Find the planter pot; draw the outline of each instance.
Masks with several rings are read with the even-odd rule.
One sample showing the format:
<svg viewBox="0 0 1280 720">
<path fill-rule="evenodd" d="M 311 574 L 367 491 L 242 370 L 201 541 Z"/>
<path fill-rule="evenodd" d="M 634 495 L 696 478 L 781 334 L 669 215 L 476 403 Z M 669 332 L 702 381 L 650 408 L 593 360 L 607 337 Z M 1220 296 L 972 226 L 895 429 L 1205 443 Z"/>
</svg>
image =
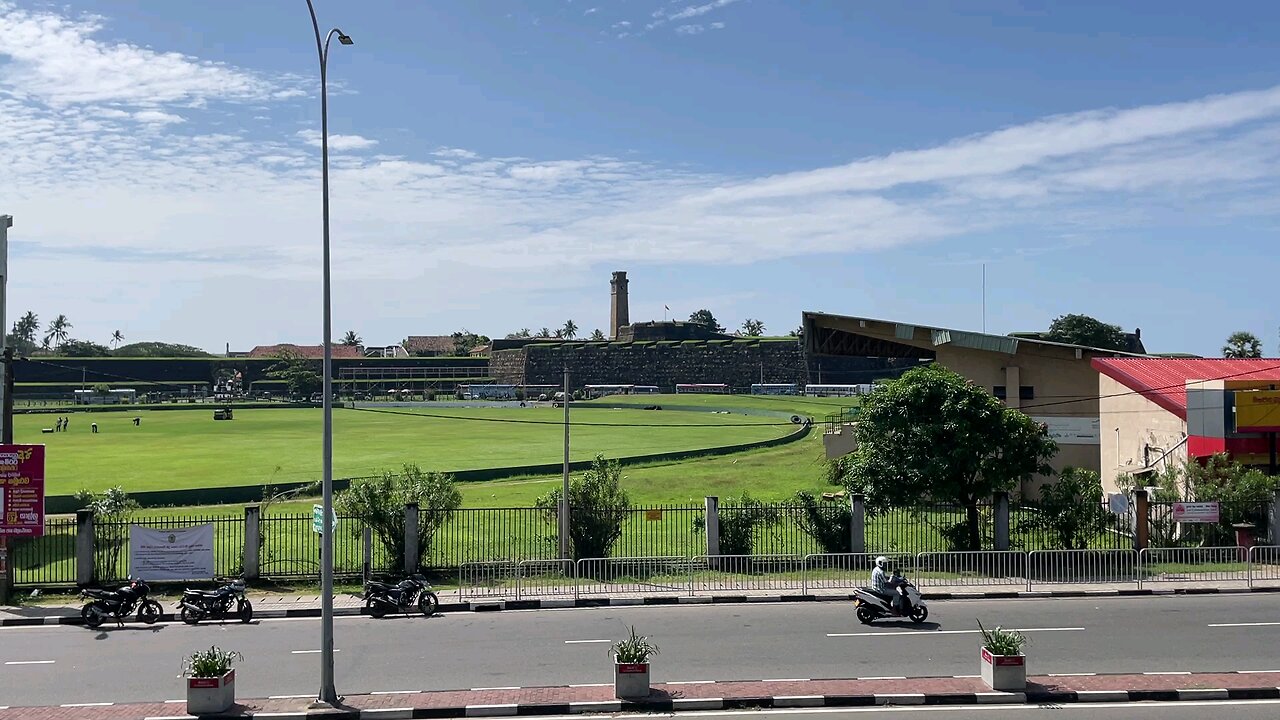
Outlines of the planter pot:
<svg viewBox="0 0 1280 720">
<path fill-rule="evenodd" d="M 993 655 L 985 647 L 981 651 L 981 678 L 992 690 L 1004 692 L 1024 692 L 1026 687 L 1026 656 L 1022 654 L 1016 655 Z"/>
<path fill-rule="evenodd" d="M 648 663 L 615 663 L 615 697 L 622 699 L 633 699 L 646 698 L 650 693 L 650 667 Z"/>
<path fill-rule="evenodd" d="M 228 711 L 235 703 L 235 671 L 231 670 L 220 677 L 205 678 L 187 677 L 187 712 L 191 715 L 216 714 Z"/>
</svg>

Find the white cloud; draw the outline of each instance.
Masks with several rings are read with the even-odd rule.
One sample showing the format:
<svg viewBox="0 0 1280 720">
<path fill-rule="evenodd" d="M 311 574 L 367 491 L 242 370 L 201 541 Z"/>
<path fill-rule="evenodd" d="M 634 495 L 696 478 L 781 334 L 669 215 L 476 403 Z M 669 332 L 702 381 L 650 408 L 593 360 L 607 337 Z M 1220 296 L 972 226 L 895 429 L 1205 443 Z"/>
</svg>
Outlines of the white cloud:
<svg viewBox="0 0 1280 720">
<path fill-rule="evenodd" d="M 687 24 L 676 27 L 675 31 L 679 34 L 692 35 L 700 34 L 705 31 L 705 27 L 700 24 Z"/>
<path fill-rule="evenodd" d="M 655 21 L 647 25 L 647 29 L 653 29 L 668 22 L 677 22 L 702 16 L 739 1 L 737 0 L 715 0 L 701 5 L 690 5 L 678 10 L 673 11 L 667 8 L 660 8 L 651 14 Z M 683 34 L 698 34 L 705 28 L 697 24 L 686 24 L 677 27 L 676 31 Z M 719 29 L 723 27 L 722 22 L 718 28 L 713 25 L 713 29 Z M 688 28 L 698 28 L 692 31 Z"/>
<path fill-rule="evenodd" d="M 791 257 L 865 252 L 933 242 L 945 253 L 950 242 L 984 231 L 1026 227 L 1029 247 L 1042 247 L 1058 239 L 1146 226 L 1168 205 L 1209 220 L 1245 213 L 1276 222 L 1280 207 L 1280 87 L 1151 106 L 1088 111 L 1048 117 L 922 148 L 910 148 L 831 166 L 760 177 L 693 171 L 684 166 L 609 157 L 494 157 L 448 145 L 409 156 L 383 150 L 376 137 L 334 135 L 334 150 L 380 150 L 339 155 L 332 166 L 333 245 L 339 327 L 365 321 L 414 323 L 426 306 L 434 313 L 475 311 L 478 285 L 524 304 L 531 289 L 576 286 L 594 266 L 657 263 L 712 268 Z M 297 318 L 311 317 L 318 294 L 319 177 L 318 134 L 254 124 L 254 134 L 201 132 L 218 108 L 189 107 L 190 92 L 173 105 L 141 107 L 124 97 L 66 104 L 22 90 L 8 65 L 0 67 L 0 197 L 14 216 L 11 305 L 69 314 L 80 332 L 127 317 L 138 332 L 209 345 L 312 339 L 315 328 Z M 151 77 L 149 67 L 124 66 L 118 87 Z M 49 276 L 80 284 L 85 293 L 59 293 Z M 237 119 L 263 112 L 260 104 L 246 104 Z M 160 121 L 179 112 L 185 123 Z M 59 27 L 87 28 L 65 19 Z"/>
<path fill-rule="evenodd" d="M 367 149 L 377 145 L 378 141 L 370 139 L 357 135 L 330 134 L 328 140 L 329 150 L 339 152 Z M 320 131 L 308 129 L 299 131 L 295 134 L 304 139 L 310 146 L 319 147 L 323 144 Z"/>
<path fill-rule="evenodd" d="M 632 23 L 629 21 L 624 20 L 613 24 L 612 27 L 614 29 L 621 29 L 630 27 Z"/>
<path fill-rule="evenodd" d="M 592 7 L 585 10 L 584 15 L 588 15 L 595 14 L 598 10 L 598 8 L 594 7 Z"/>
<path fill-rule="evenodd" d="M 182 116 L 157 110 L 145 110 L 133 113 L 132 117 L 137 121 L 150 124 L 165 124 L 182 123 L 186 121 Z"/>
</svg>

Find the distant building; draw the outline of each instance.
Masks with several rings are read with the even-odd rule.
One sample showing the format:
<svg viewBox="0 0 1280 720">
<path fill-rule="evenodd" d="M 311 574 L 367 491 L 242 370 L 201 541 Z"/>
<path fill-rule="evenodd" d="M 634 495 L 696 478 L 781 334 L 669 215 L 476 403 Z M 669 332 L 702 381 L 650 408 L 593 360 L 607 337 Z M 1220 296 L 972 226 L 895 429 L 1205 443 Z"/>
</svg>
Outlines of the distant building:
<svg viewBox="0 0 1280 720">
<path fill-rule="evenodd" d="M 273 345 L 257 346 L 246 355 L 250 358 L 270 358 L 289 354 L 308 359 L 323 359 L 323 345 L 296 345 L 288 343 L 281 343 Z M 359 347 L 339 345 L 332 345 L 332 358 L 360 358 L 364 356 Z"/>
<path fill-rule="evenodd" d="M 397 344 L 392 345 L 364 347 L 363 351 L 365 357 L 392 358 L 398 358 L 409 357 L 410 354 L 403 345 Z"/>
<path fill-rule="evenodd" d="M 1280 359 L 1154 358 L 1094 358 L 1092 364 L 1099 374 L 1099 417 L 1101 429 L 1101 474 L 1105 490 L 1115 492 L 1117 475 L 1145 476 L 1157 473 L 1177 462 L 1202 461 L 1215 453 L 1227 453 L 1242 463 L 1261 466 L 1269 463 L 1269 440 L 1265 435 L 1234 433 L 1234 391 L 1277 388 L 1280 384 Z"/>
<path fill-rule="evenodd" d="M 412 356 L 426 357 L 439 356 L 450 356 L 456 353 L 456 345 L 451 335 L 435 335 L 433 336 L 409 336 L 402 344 L 405 350 Z"/>
</svg>

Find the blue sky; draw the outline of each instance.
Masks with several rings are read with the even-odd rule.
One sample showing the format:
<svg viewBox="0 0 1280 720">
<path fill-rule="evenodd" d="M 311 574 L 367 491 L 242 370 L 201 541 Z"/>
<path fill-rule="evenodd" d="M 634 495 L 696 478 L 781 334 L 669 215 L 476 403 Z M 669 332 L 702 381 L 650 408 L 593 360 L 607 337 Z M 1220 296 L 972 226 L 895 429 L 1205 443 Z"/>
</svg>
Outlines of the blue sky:
<svg viewBox="0 0 1280 720">
<path fill-rule="evenodd" d="M 1280 311 L 1273 299 L 1280 195 L 1280 6 L 1266 3 L 1127 3 L 765 2 L 761 0 L 549 0 L 518 2 L 317 0 L 322 25 L 343 27 L 357 45 L 335 48 L 331 65 L 335 333 L 354 328 L 372 345 L 465 327 L 492 335 L 574 321 L 586 331 L 608 325 L 608 273 L 625 268 L 631 277 L 633 319 L 680 317 L 707 306 L 730 328 L 753 316 L 780 334 L 795 327 L 804 309 L 981 330 L 981 266 L 987 264 L 987 328 L 995 333 L 1045 328 L 1056 315 L 1081 311 L 1142 332 L 1149 350 L 1214 355 L 1230 331 L 1250 329 L 1277 355 Z M 102 341 L 119 328 L 129 340 L 162 339 L 215 348 L 320 340 L 318 109 L 315 51 L 304 1 L 177 3 L 166 0 L 0 1 L 0 213 L 12 213 L 10 315 L 32 308 L 45 320 L 67 313 L 77 336 Z"/>
</svg>

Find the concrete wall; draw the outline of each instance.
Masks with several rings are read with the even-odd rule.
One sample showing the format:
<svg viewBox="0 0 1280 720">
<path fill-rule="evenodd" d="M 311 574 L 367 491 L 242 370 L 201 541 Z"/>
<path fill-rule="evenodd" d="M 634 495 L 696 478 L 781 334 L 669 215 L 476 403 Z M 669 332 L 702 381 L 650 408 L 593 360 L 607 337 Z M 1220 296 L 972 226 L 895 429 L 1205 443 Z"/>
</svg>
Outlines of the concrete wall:
<svg viewBox="0 0 1280 720">
<path fill-rule="evenodd" d="M 1187 425 L 1183 419 L 1106 375 L 1099 375 L 1098 388 L 1100 410 L 1099 415 L 1101 434 L 1101 476 L 1105 492 L 1117 492 L 1116 477 L 1120 474 L 1144 467 L 1147 462 L 1153 463 L 1168 450 L 1181 442 L 1187 431 Z M 1184 462 L 1186 457 L 1185 449 L 1170 454 L 1167 461 Z M 1144 459 L 1144 447 L 1150 448 Z"/>
</svg>

